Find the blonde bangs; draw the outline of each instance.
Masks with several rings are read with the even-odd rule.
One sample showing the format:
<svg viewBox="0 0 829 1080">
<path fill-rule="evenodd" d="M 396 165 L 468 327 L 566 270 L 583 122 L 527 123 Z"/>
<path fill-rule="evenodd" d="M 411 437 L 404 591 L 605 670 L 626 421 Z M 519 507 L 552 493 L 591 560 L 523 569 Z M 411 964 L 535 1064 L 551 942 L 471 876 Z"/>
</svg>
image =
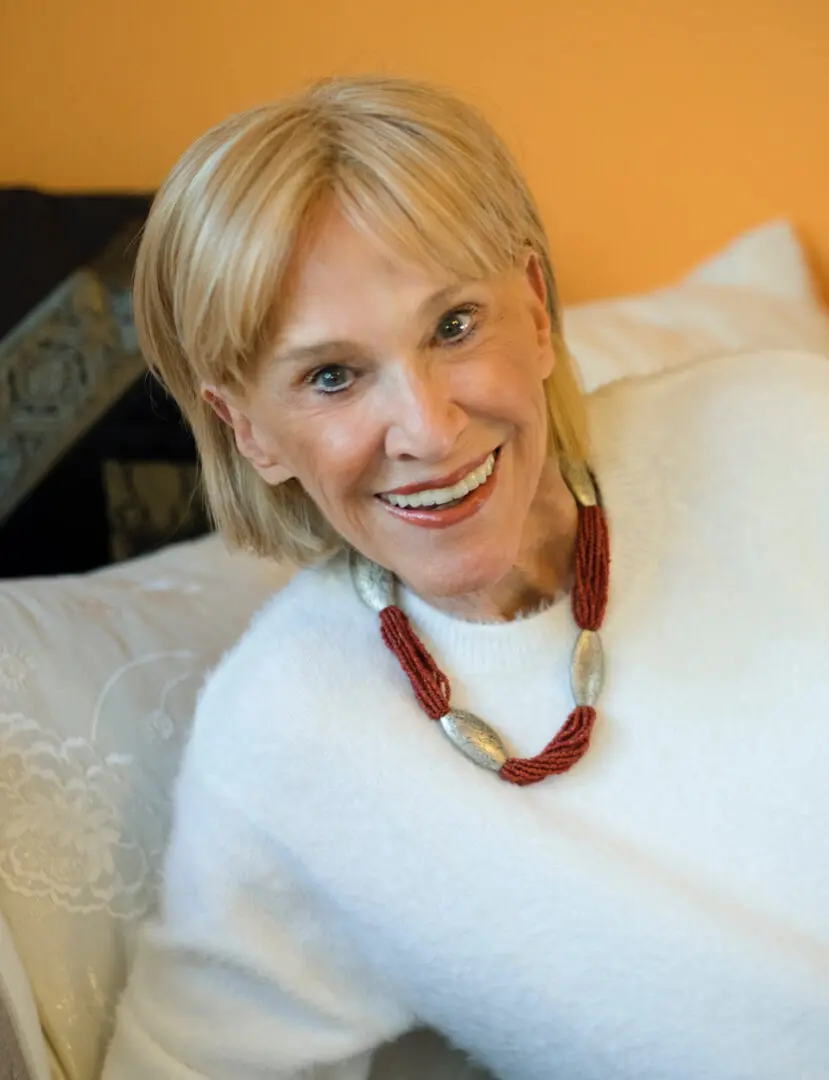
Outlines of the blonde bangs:
<svg viewBox="0 0 829 1080">
<path fill-rule="evenodd" d="M 529 238 L 520 239 L 515 230 L 497 216 L 476 191 L 470 177 L 463 174 L 471 168 L 448 168 L 445 158 L 420 146 L 414 136 L 370 142 L 362 151 L 359 167 L 345 161 L 337 171 L 333 192 L 344 212 L 355 227 L 375 238 L 397 256 L 403 256 L 428 271 L 451 275 L 461 280 L 483 278 L 501 272 L 516 262 Z"/>
</svg>

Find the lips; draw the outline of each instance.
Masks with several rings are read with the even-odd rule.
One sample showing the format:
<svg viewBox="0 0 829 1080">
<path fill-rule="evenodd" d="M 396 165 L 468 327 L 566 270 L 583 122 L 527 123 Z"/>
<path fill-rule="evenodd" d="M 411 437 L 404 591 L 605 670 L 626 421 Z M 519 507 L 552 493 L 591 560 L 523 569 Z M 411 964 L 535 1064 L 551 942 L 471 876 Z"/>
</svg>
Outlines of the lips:
<svg viewBox="0 0 829 1080">
<path fill-rule="evenodd" d="M 381 495 L 410 495 L 424 490 L 444 488 L 454 486 L 476 469 L 483 465 L 493 451 L 487 452 L 450 473 L 440 478 L 409 484 L 382 492 Z"/>
<path fill-rule="evenodd" d="M 429 507 L 401 508 L 378 496 L 377 500 L 387 513 L 410 526 L 434 530 L 443 530 L 457 526 L 478 514 L 489 502 L 495 492 L 499 477 L 501 458 L 500 452 L 496 450 L 493 470 L 487 480 L 464 497 L 447 505 Z"/>
</svg>

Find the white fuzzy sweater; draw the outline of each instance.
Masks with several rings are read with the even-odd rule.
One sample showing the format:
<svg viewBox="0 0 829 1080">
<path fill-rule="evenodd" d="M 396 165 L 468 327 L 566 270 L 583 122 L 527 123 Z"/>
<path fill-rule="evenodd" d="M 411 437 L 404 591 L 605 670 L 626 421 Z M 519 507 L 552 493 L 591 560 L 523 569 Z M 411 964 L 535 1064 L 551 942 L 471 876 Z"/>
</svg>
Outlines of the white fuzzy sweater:
<svg viewBox="0 0 829 1080">
<path fill-rule="evenodd" d="M 341 559 L 300 575 L 268 605 L 204 690 L 177 794 L 177 818 L 169 854 L 163 920 L 144 933 L 106 1069 L 105 1080 L 277 1080 L 300 1077 L 364 1080 L 375 1047 L 420 1023 L 439 1029 L 503 1080 L 820 1080 L 829 1079 L 829 360 L 780 352 L 709 362 L 659 377 L 607 387 L 591 399 L 595 459 L 612 531 L 611 598 L 603 631 L 609 673 L 591 751 L 569 774 L 520 790 L 466 761 L 417 707 L 409 684 L 380 639 L 377 617 L 357 601 Z M 453 683 L 453 703 L 489 719 L 521 756 L 541 750 L 571 709 L 567 664 L 576 633 L 568 601 L 511 624 L 471 624 L 452 619 L 404 593 L 403 605 Z"/>
</svg>

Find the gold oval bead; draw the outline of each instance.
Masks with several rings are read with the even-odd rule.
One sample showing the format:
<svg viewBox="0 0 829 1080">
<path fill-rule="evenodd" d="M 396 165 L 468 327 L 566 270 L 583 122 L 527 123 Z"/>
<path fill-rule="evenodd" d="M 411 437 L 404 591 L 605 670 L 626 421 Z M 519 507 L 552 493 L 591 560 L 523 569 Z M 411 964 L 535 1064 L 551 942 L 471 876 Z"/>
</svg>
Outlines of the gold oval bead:
<svg viewBox="0 0 829 1080">
<path fill-rule="evenodd" d="M 559 461 L 561 473 L 571 492 L 580 506 L 585 507 L 597 506 L 598 501 L 597 491 L 590 471 L 586 464 L 579 462 L 575 462 L 564 456 Z"/>
<path fill-rule="evenodd" d="M 604 656 L 600 637 L 596 631 L 582 630 L 577 640 L 572 654 L 570 678 L 573 696 L 577 706 L 595 706 L 604 684 Z"/>
<path fill-rule="evenodd" d="M 352 580 L 359 598 L 372 610 L 379 613 L 394 602 L 394 581 L 391 572 L 363 556 L 353 548 L 349 554 L 349 564 Z"/>
<path fill-rule="evenodd" d="M 500 770 L 509 756 L 506 746 L 498 733 L 478 717 L 464 710 L 452 709 L 439 720 L 443 730 L 455 747 L 471 760 L 481 767 L 496 771 Z"/>
</svg>

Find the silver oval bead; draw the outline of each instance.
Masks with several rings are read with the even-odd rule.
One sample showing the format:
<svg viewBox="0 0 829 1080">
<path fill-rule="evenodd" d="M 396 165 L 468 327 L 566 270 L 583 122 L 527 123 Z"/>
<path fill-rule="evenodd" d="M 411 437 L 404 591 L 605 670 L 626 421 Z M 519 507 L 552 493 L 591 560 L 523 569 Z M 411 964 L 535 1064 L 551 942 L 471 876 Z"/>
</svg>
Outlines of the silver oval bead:
<svg viewBox="0 0 829 1080">
<path fill-rule="evenodd" d="M 349 563 L 352 580 L 358 595 L 365 604 L 377 613 L 394 603 L 394 581 L 392 573 L 383 567 L 367 559 L 352 548 L 349 555 Z"/>
<path fill-rule="evenodd" d="M 559 463 L 562 475 L 576 501 L 583 507 L 597 506 L 598 500 L 596 488 L 590 470 L 584 462 L 575 462 L 563 456 Z"/>
<path fill-rule="evenodd" d="M 499 734 L 477 716 L 464 710 L 452 709 L 439 720 L 445 733 L 452 743 L 467 757 L 479 766 L 495 771 L 499 771 L 509 757 L 507 749 Z"/>
<path fill-rule="evenodd" d="M 570 675 L 572 692 L 577 706 L 595 706 L 604 684 L 604 656 L 600 636 L 596 631 L 582 630 L 578 637 L 572 654 Z"/>
</svg>

